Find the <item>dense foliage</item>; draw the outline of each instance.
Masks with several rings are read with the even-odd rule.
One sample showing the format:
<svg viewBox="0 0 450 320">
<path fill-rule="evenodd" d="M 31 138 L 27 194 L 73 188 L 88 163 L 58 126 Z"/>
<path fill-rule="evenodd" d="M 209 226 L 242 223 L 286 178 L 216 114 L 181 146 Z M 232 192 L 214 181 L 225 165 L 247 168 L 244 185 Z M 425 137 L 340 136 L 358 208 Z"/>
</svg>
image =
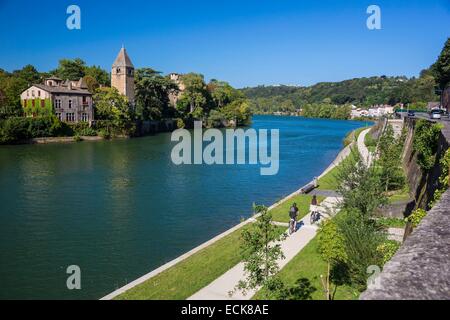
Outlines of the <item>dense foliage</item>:
<svg viewBox="0 0 450 320">
<path fill-rule="evenodd" d="M 182 81 L 185 88 L 178 101 L 176 107 L 179 117 L 186 120 L 193 119 L 202 120 L 209 126 L 219 127 L 233 125 L 239 126 L 249 124 L 251 119 L 251 113 L 249 101 L 240 91 L 235 89 L 226 82 L 220 81 L 213 79 L 206 85 L 203 75 L 190 73 L 182 76 Z"/>
<path fill-rule="evenodd" d="M 413 144 L 413 149 L 417 154 L 417 161 L 419 165 L 422 169 L 426 171 L 431 169 L 436 161 L 435 156 L 437 151 L 438 145 L 438 140 L 441 129 L 441 124 L 432 123 L 425 120 L 421 119 L 416 122 Z"/>
</svg>

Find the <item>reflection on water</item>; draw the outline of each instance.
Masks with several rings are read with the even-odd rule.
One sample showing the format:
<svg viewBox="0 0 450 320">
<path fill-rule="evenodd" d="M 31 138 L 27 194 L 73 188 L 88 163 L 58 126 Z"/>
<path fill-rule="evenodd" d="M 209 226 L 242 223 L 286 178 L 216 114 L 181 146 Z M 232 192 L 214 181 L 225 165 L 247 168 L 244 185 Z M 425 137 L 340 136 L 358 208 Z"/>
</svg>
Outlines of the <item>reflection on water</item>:
<svg viewBox="0 0 450 320">
<path fill-rule="evenodd" d="M 244 165 L 238 166 L 203 165 L 175 166 L 170 161 L 171 144 L 169 133 L 138 139 L 56 145 L 0 146 L 0 298 L 98 298 L 172 259 L 238 223 L 240 218 L 250 214 L 253 202 L 269 205 L 282 196 L 289 194 L 321 172 L 334 158 L 340 150 L 345 133 L 365 124 L 360 122 L 315 120 L 284 117 L 255 117 L 253 128 L 280 129 L 280 172 L 275 176 L 260 176 L 259 166 Z M 82 291 L 70 291 L 66 289 L 66 267 L 73 264 L 81 266 L 82 275 Z"/>
</svg>

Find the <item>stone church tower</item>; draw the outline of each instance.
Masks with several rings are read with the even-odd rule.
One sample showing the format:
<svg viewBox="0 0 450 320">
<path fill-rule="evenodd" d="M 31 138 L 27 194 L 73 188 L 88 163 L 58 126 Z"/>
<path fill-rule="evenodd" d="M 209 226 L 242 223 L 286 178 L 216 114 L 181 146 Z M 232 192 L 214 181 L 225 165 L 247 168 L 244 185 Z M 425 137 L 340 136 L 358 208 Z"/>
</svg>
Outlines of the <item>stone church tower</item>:
<svg viewBox="0 0 450 320">
<path fill-rule="evenodd" d="M 122 47 L 112 67 L 111 78 L 111 86 L 117 88 L 119 92 L 127 97 L 130 103 L 134 105 L 135 101 L 135 95 L 134 72 L 134 67 L 127 53 L 126 48 Z"/>
</svg>

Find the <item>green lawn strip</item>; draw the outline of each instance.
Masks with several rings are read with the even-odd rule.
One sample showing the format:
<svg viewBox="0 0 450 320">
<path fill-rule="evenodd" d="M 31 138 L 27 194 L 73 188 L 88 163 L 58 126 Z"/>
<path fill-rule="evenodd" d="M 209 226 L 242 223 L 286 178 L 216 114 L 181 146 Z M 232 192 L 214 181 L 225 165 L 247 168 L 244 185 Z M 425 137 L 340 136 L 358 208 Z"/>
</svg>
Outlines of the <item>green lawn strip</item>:
<svg viewBox="0 0 450 320">
<path fill-rule="evenodd" d="M 377 219 L 377 222 L 381 225 L 387 228 L 391 227 L 392 228 L 403 228 L 406 226 L 406 222 L 404 219 L 398 218 L 392 218 L 385 217 Z"/>
<path fill-rule="evenodd" d="M 367 127 L 363 127 L 356 129 L 349 133 L 344 139 L 344 146 L 348 146 L 351 143 L 357 140 L 360 134 L 363 130 L 367 129 Z"/>
<path fill-rule="evenodd" d="M 318 184 L 318 188 L 316 189 L 323 190 L 336 190 L 338 186 L 337 176 L 342 167 L 344 162 L 347 161 L 351 160 L 353 156 L 351 152 L 340 164 L 335 167 L 322 177 L 319 179 Z"/>
<path fill-rule="evenodd" d="M 298 219 L 302 218 L 308 213 L 312 197 L 311 195 L 300 194 L 295 196 L 279 205 L 270 211 L 272 215 L 274 221 L 281 222 L 289 222 L 290 218 L 289 217 L 289 210 L 291 206 L 295 201 L 299 210 L 299 214 Z M 326 198 L 322 196 L 316 196 L 319 203 L 323 201 Z"/>
<path fill-rule="evenodd" d="M 243 229 L 251 227 L 251 225 L 246 225 L 175 265 L 152 278 L 120 295 L 114 299 L 121 300 L 180 300 L 188 298 L 202 288 L 209 284 L 241 261 L 240 237 Z M 283 227 L 276 227 L 280 234 L 287 230 Z"/>
<path fill-rule="evenodd" d="M 316 236 L 279 272 L 278 277 L 288 286 L 293 286 L 299 278 L 306 278 L 310 280 L 311 284 L 316 290 L 312 295 L 312 300 L 325 300 L 322 284 L 320 278 L 320 274 L 325 275 L 327 270 L 327 263 L 323 260 L 318 252 L 318 241 Z M 335 298 L 337 300 L 353 300 L 359 298 L 359 292 L 348 285 L 337 287 Z M 263 298 L 265 288 L 263 288 L 251 299 L 258 300 Z"/>
<path fill-rule="evenodd" d="M 408 191 L 409 190 L 401 190 L 389 196 L 388 199 L 389 203 L 392 203 L 400 201 L 406 201 L 410 199 L 411 197 Z"/>
</svg>

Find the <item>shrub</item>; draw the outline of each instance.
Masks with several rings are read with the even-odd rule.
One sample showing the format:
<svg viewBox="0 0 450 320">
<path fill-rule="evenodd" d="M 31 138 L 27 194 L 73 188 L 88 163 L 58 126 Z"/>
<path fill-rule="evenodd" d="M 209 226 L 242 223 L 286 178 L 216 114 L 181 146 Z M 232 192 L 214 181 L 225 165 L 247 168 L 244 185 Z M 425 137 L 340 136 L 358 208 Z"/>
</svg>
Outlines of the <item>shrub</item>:
<svg viewBox="0 0 450 320">
<path fill-rule="evenodd" d="M 91 127 L 89 125 L 87 122 L 78 122 L 80 123 L 72 124 L 70 126 L 74 135 L 85 136 L 95 136 L 97 135 L 97 131 Z"/>
<path fill-rule="evenodd" d="M 396 241 L 390 240 L 389 240 L 377 246 L 377 251 L 382 255 L 382 259 L 383 265 L 390 260 L 400 247 L 400 243 Z"/>
<path fill-rule="evenodd" d="M 178 118 L 177 121 L 176 126 L 177 124 L 177 128 L 182 129 L 180 128 L 185 128 L 185 124 L 183 120 L 184 119 Z"/>
<path fill-rule="evenodd" d="M 437 151 L 439 134 L 442 128 L 442 124 L 433 124 L 425 120 L 420 119 L 416 125 L 413 143 L 413 149 L 417 154 L 417 161 L 419 165 L 422 169 L 426 171 L 430 170 L 433 166 L 435 162 L 435 155 Z"/>
<path fill-rule="evenodd" d="M 405 219 L 412 224 L 413 228 L 416 228 L 420 223 L 427 213 L 424 209 L 419 208 L 415 210 Z"/>
</svg>

